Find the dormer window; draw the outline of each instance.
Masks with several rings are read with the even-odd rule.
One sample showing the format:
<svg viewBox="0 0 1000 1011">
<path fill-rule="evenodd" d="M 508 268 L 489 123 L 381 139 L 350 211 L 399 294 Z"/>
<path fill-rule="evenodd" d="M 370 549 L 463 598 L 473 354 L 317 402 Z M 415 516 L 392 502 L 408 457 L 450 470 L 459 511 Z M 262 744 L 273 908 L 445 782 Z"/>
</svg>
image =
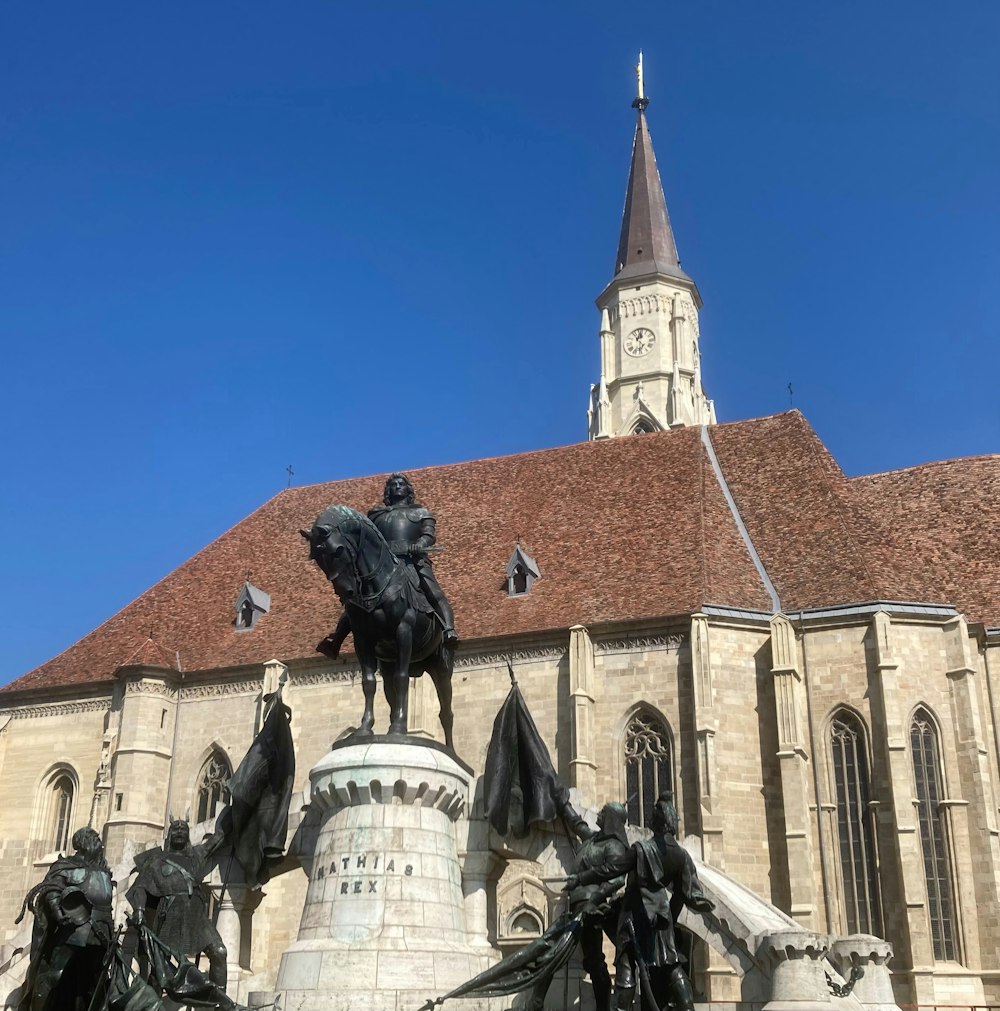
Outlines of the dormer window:
<svg viewBox="0 0 1000 1011">
<path fill-rule="evenodd" d="M 269 611 L 271 603 L 270 595 L 246 580 L 235 603 L 236 616 L 235 621 L 235 626 L 238 631 L 245 631 L 253 628 L 261 615 Z"/>
<path fill-rule="evenodd" d="M 506 568 L 508 596 L 513 597 L 526 595 L 530 592 L 533 582 L 540 577 L 540 572 L 534 559 L 518 544 L 514 550 Z"/>
<path fill-rule="evenodd" d="M 650 434 L 654 431 L 653 427 L 646 422 L 642 421 L 635 426 L 632 433 L 638 435 L 645 434 Z"/>
</svg>

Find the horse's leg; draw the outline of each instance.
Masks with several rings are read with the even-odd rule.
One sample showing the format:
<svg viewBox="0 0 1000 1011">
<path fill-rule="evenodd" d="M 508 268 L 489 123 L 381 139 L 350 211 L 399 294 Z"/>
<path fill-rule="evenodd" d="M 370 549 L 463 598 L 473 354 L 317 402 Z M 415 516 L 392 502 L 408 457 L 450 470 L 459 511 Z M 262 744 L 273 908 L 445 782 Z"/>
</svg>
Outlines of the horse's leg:
<svg viewBox="0 0 1000 1011">
<path fill-rule="evenodd" d="M 452 682 L 454 655 L 452 648 L 443 643 L 432 657 L 427 668 L 435 687 L 439 703 L 439 717 L 444 733 L 446 746 L 454 752 L 453 735 Z"/>
<path fill-rule="evenodd" d="M 406 734 L 408 729 L 408 715 L 409 669 L 412 652 L 413 638 L 413 629 L 417 613 L 411 608 L 407 608 L 396 628 L 396 645 L 397 653 L 394 672 L 385 677 L 387 686 L 391 677 L 393 684 L 393 696 L 390 700 L 391 716 L 389 734 L 394 735 Z"/>
<path fill-rule="evenodd" d="M 365 737 L 373 736 L 374 714 L 373 708 L 377 685 L 376 673 L 378 662 L 373 650 L 368 643 L 362 640 L 355 633 L 355 646 L 362 672 L 361 678 L 364 697 L 364 710 L 361 723 L 354 736 Z"/>
</svg>

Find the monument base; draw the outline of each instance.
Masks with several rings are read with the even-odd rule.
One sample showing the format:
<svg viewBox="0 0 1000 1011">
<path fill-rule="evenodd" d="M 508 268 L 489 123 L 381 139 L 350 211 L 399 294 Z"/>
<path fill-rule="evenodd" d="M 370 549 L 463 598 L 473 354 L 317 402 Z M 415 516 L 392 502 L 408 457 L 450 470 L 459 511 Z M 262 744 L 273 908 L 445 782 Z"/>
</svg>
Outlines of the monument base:
<svg viewBox="0 0 1000 1011">
<path fill-rule="evenodd" d="M 339 744 L 310 771 L 310 805 L 321 814 L 313 857 L 306 864 L 309 882 L 297 940 L 282 956 L 274 994 L 252 994 L 251 1007 L 280 1001 L 280 1007 L 314 1011 L 416 1011 L 429 999 L 440 996 L 483 970 L 499 957 L 484 938 L 468 935 L 455 823 L 467 813 L 470 772 L 448 752 L 426 742 L 395 738 L 373 738 Z M 456 1007 L 486 1011 L 488 1001 L 456 1001 Z"/>
</svg>

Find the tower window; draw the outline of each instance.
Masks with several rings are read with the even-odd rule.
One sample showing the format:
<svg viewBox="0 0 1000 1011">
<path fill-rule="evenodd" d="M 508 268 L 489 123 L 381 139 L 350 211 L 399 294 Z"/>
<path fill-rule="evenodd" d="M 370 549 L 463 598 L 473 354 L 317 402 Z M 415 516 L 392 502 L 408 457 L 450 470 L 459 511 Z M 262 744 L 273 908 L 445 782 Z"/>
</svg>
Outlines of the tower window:
<svg viewBox="0 0 1000 1011">
<path fill-rule="evenodd" d="M 199 778 L 197 792 L 197 821 L 201 822 L 215 816 L 232 773 L 232 769 L 226 756 L 218 749 L 215 748 L 203 766 Z"/>
<path fill-rule="evenodd" d="M 666 721 L 653 712 L 644 709 L 634 715 L 626 726 L 624 738 L 624 761 L 628 815 L 631 825 L 650 826 L 655 802 L 662 792 L 673 792 L 672 738 Z"/>
</svg>

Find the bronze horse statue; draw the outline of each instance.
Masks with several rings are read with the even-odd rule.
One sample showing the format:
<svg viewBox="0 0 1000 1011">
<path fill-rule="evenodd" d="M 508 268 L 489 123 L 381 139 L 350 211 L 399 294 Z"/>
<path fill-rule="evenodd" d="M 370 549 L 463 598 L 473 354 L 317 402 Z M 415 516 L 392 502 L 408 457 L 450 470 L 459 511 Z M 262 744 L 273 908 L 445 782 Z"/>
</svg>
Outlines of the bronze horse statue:
<svg viewBox="0 0 1000 1011">
<path fill-rule="evenodd" d="M 409 679 L 429 672 L 437 692 L 446 745 L 453 750 L 452 676 L 455 651 L 444 640 L 443 624 L 421 590 L 413 568 L 395 556 L 377 528 L 367 517 L 345 505 L 331 505 L 318 516 L 310 532 L 299 531 L 310 544 L 310 557 L 322 569 L 345 608 L 345 619 L 349 621 L 361 669 L 365 704 L 361 724 L 354 737 L 373 736 L 376 671 L 382 675 L 385 695 L 390 708 L 389 735 L 407 734 Z"/>
</svg>

